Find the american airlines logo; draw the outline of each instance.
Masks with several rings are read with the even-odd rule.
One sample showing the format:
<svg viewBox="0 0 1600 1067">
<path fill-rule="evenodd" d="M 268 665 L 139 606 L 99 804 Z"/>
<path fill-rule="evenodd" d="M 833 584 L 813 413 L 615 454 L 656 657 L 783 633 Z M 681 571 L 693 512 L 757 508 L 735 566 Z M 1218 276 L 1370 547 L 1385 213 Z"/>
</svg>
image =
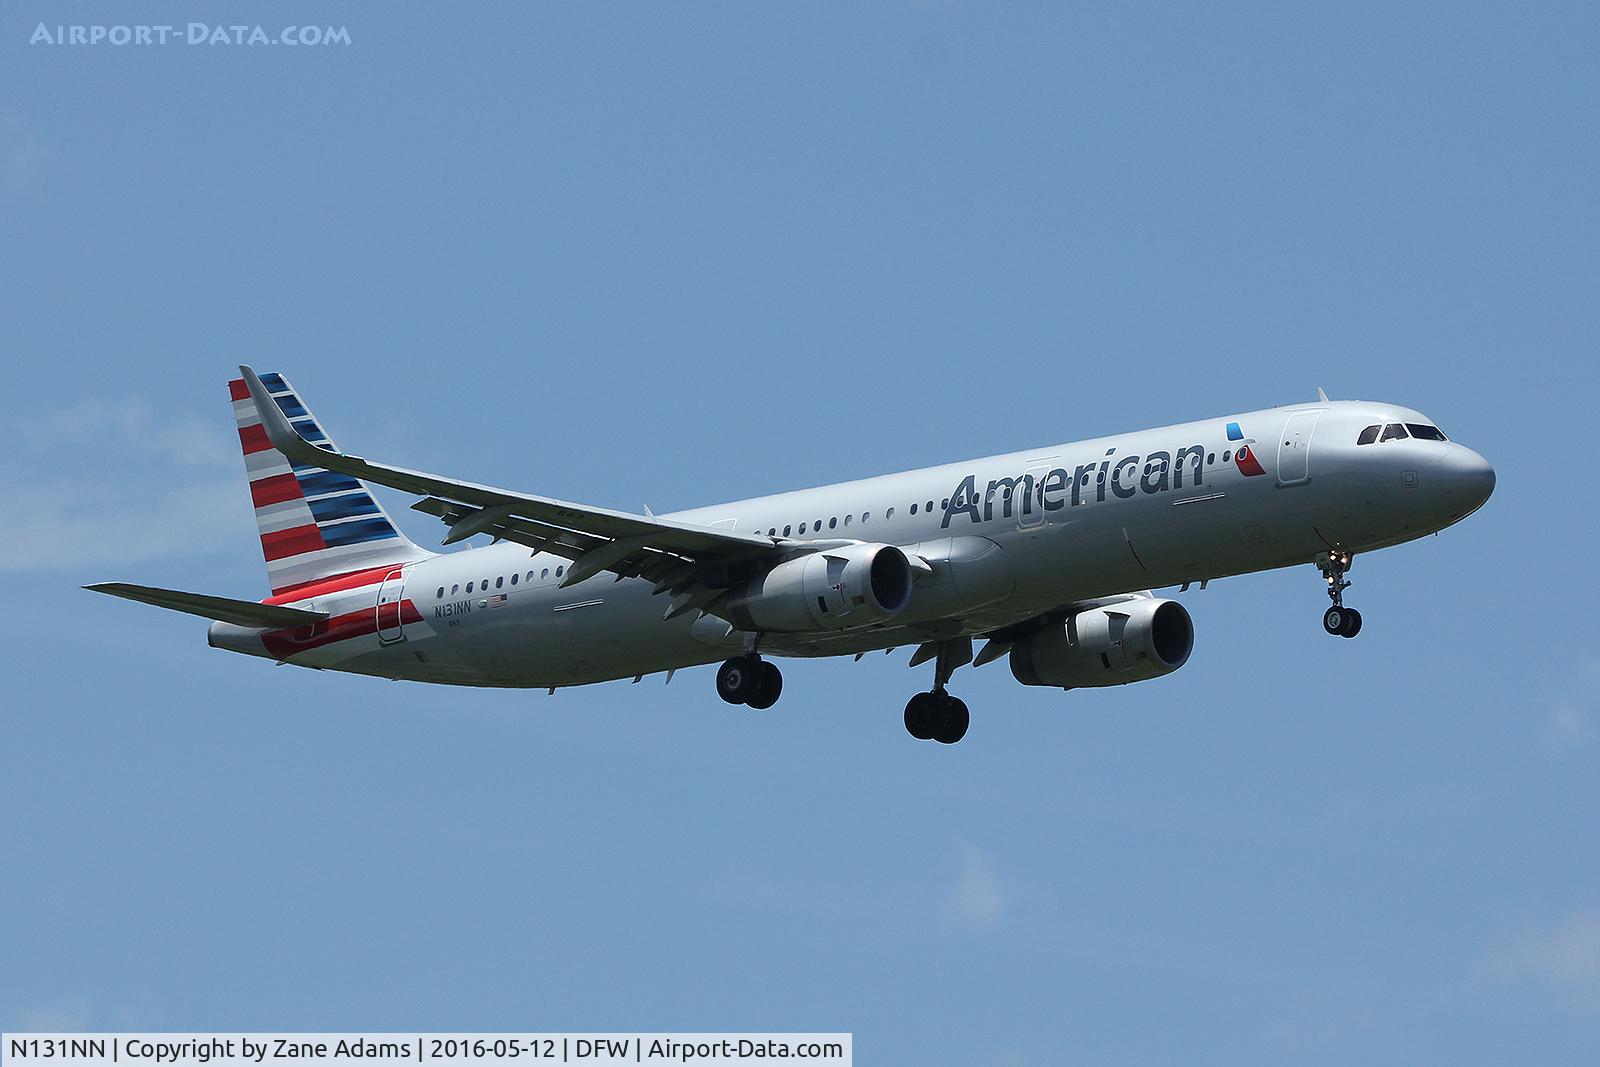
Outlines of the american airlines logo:
<svg viewBox="0 0 1600 1067">
<path fill-rule="evenodd" d="M 1226 427 L 1228 440 L 1239 443 L 1234 453 L 1234 461 L 1239 470 L 1246 476 L 1258 476 L 1266 474 L 1253 450 L 1254 439 L 1246 439 L 1238 422 L 1229 422 Z"/>
<path fill-rule="evenodd" d="M 1061 466 L 1041 475 L 1030 472 L 1013 477 L 990 480 L 984 493 L 979 492 L 976 475 L 966 475 L 949 497 L 940 528 L 948 528 L 957 515 L 965 515 L 974 523 L 994 520 L 998 498 L 1000 517 L 1039 514 L 1106 500 L 1108 495 L 1123 499 L 1202 485 L 1209 457 L 1205 445 L 1194 444 L 1172 451 L 1158 450 L 1141 457 L 1137 454 L 1117 455 L 1117 448 L 1108 449 L 1101 461 L 1077 465 L 1071 472 Z M 1237 422 L 1227 423 L 1228 441 L 1236 446 L 1224 453 L 1247 478 L 1266 474 L 1253 450 L 1254 439 L 1246 438 Z"/>
</svg>

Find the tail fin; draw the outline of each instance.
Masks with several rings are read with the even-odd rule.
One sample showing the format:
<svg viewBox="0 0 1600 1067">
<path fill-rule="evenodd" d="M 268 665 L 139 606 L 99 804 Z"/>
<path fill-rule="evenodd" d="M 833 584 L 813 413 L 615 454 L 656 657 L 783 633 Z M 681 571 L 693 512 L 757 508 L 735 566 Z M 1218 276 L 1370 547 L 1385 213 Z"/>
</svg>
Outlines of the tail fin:
<svg viewBox="0 0 1600 1067">
<path fill-rule="evenodd" d="M 276 596 L 319 581 L 426 557 L 431 554 L 406 538 L 360 480 L 310 465 L 292 463 L 269 442 L 255 405 L 242 379 L 233 379 L 229 385 L 272 593 Z M 277 373 L 260 376 L 276 403 L 304 439 L 329 449 L 333 445 L 286 380 Z"/>
</svg>

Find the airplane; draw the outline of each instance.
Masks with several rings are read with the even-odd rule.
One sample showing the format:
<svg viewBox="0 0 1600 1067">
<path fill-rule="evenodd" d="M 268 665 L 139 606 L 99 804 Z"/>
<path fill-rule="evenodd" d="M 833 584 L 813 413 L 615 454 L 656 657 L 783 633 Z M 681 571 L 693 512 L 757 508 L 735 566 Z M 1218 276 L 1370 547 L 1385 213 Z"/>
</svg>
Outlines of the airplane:
<svg viewBox="0 0 1600 1067">
<path fill-rule="evenodd" d="M 382 464 L 338 449 L 283 375 L 242 367 L 230 391 L 272 594 L 257 602 L 121 583 L 94 584 L 89 589 L 210 619 L 210 646 L 303 667 L 460 686 L 558 689 L 716 663 L 715 690 L 727 703 L 769 709 L 782 693 L 782 674 L 772 658 L 843 656 L 914 647 L 910 665 L 933 662 L 933 686 L 908 700 L 903 725 L 914 738 L 956 744 L 970 728 L 970 709 L 946 689 L 956 668 L 1006 659 L 1019 684 L 1067 689 L 1118 685 L 1165 676 L 1185 665 L 1194 645 L 1194 626 L 1184 605 L 1153 590 L 1309 563 L 1319 569 L 1331 602 L 1322 619 L 1326 633 L 1352 639 L 1362 628 L 1361 612 L 1343 603 L 1353 556 L 1421 538 L 1457 523 L 1486 503 L 1496 483 L 1491 464 L 1415 410 L 1386 403 L 1318 400 L 659 515 L 630 513 L 496 488 Z M 411 507 L 445 522 L 444 547 L 486 534 L 493 543 L 443 554 L 408 540 L 367 488 L 371 483 L 421 498 Z"/>
</svg>

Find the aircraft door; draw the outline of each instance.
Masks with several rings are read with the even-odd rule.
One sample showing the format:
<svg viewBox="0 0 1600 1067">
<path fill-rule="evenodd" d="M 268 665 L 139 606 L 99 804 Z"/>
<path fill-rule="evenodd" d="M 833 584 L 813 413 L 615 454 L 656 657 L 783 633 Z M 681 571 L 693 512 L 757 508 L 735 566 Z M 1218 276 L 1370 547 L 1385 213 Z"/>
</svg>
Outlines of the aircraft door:
<svg viewBox="0 0 1600 1067">
<path fill-rule="evenodd" d="M 403 622 L 401 610 L 403 599 L 404 573 L 402 568 L 396 568 L 387 574 L 380 585 L 376 605 L 376 622 L 380 644 L 391 644 L 404 640 Z"/>
<path fill-rule="evenodd" d="M 1278 487 L 1288 487 L 1304 484 L 1310 480 L 1309 457 L 1313 431 L 1322 411 L 1308 411 L 1292 413 L 1284 425 L 1279 439 L 1277 481 Z"/>
<path fill-rule="evenodd" d="M 1046 524 L 1047 511 L 1044 505 L 1046 485 L 1055 456 L 1047 460 L 1035 461 L 1025 472 L 1022 486 L 1017 491 L 1019 498 L 1016 502 L 1018 527 L 1023 530 L 1038 529 Z M 1059 495 L 1060 487 L 1051 486 L 1057 490 Z"/>
</svg>

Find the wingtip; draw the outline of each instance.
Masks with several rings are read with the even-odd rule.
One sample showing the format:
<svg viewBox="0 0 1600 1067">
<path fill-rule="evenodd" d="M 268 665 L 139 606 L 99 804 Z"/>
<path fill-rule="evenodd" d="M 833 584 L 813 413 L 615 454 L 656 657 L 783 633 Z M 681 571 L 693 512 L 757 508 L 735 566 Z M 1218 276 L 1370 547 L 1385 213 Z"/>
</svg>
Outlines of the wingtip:
<svg viewBox="0 0 1600 1067">
<path fill-rule="evenodd" d="M 303 458 L 315 447 L 300 436 L 273 399 L 270 391 L 249 365 L 240 365 L 239 369 L 247 390 L 254 403 L 263 428 L 274 447 L 292 459 Z"/>
</svg>

